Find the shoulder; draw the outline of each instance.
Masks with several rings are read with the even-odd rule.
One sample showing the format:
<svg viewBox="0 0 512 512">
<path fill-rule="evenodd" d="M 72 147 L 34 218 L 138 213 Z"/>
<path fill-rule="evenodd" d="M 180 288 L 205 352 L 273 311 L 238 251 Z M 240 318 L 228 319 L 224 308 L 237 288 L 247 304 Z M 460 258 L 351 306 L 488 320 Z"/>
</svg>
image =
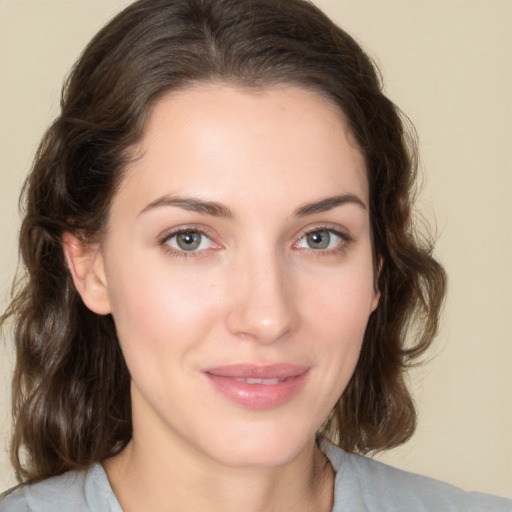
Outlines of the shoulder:
<svg viewBox="0 0 512 512">
<path fill-rule="evenodd" d="M 334 512 L 345 510 L 351 511 L 384 512 L 410 511 L 419 512 L 512 512 L 512 500 L 476 492 L 467 492 L 459 488 L 437 480 L 397 469 L 372 459 L 354 454 L 349 454 L 329 443 L 323 442 L 322 448 L 336 471 Z"/>
<path fill-rule="evenodd" d="M 99 463 L 86 470 L 82 471 L 73 471 L 36 483 L 27 485 L 8 491 L 0 501 L 0 512 L 95 512 L 100 510 L 106 512 L 122 512 L 120 507 L 112 491 L 104 470 Z"/>
</svg>

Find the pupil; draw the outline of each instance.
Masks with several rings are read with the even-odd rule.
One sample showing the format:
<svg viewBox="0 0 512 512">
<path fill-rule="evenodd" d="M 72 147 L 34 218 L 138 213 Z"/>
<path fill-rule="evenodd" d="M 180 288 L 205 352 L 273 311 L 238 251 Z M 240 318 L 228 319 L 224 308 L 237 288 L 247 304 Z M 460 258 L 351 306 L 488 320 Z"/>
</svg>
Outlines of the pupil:
<svg viewBox="0 0 512 512">
<path fill-rule="evenodd" d="M 201 238 L 198 233 L 190 232 L 180 233 L 177 237 L 177 241 L 178 245 L 181 249 L 189 251 L 197 248 L 200 244 Z"/>
<path fill-rule="evenodd" d="M 330 242 L 330 234 L 326 231 L 320 231 L 318 232 L 310 233 L 307 238 L 308 239 L 308 243 L 311 248 L 318 249 L 324 249 L 328 247 Z"/>
</svg>

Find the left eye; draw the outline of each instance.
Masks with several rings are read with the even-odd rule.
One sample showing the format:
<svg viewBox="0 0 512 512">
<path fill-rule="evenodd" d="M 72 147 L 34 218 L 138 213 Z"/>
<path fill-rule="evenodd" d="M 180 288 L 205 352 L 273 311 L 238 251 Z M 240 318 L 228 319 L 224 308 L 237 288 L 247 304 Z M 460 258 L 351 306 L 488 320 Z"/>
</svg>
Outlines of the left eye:
<svg viewBox="0 0 512 512">
<path fill-rule="evenodd" d="M 317 250 L 326 250 L 334 248 L 342 241 L 342 237 L 334 231 L 329 229 L 321 229 L 309 232 L 302 236 L 295 247 Z"/>
<path fill-rule="evenodd" d="M 176 250 L 189 252 L 203 250 L 210 248 L 212 245 L 211 239 L 205 234 L 196 230 L 188 230 L 184 231 L 181 231 L 170 236 L 165 243 Z"/>
</svg>

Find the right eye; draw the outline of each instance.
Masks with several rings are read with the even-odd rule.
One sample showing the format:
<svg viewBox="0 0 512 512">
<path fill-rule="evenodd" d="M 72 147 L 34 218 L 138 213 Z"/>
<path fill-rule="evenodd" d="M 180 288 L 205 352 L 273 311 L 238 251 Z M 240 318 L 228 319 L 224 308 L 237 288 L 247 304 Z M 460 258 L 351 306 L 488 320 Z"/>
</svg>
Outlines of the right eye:
<svg viewBox="0 0 512 512">
<path fill-rule="evenodd" d="M 174 250 L 188 252 L 199 251 L 208 249 L 212 247 L 212 240 L 204 233 L 200 231 L 191 229 L 181 230 L 168 236 L 164 242 L 164 243 L 174 249 Z"/>
</svg>

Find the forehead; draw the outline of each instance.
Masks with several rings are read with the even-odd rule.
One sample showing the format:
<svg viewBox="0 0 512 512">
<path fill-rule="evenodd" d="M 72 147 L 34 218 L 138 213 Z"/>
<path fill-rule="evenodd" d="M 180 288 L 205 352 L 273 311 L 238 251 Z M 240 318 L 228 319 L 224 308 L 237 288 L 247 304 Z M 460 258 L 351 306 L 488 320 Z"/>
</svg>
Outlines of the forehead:
<svg viewBox="0 0 512 512">
<path fill-rule="evenodd" d="M 150 201 L 163 193 L 200 195 L 206 199 L 232 202 L 243 197 L 245 202 L 261 206 L 270 202 L 287 200 L 298 204 L 309 201 L 314 196 L 327 196 L 336 193 L 354 193 L 367 202 L 368 189 L 364 158 L 354 142 L 342 113 L 332 102 L 309 90 L 291 86 L 286 86 L 252 90 L 221 84 L 203 84 L 194 87 L 169 93 L 157 101 L 150 112 L 142 139 L 135 149 L 136 159 L 128 166 L 119 195 L 127 191 L 134 196 L 132 200 Z"/>
</svg>

